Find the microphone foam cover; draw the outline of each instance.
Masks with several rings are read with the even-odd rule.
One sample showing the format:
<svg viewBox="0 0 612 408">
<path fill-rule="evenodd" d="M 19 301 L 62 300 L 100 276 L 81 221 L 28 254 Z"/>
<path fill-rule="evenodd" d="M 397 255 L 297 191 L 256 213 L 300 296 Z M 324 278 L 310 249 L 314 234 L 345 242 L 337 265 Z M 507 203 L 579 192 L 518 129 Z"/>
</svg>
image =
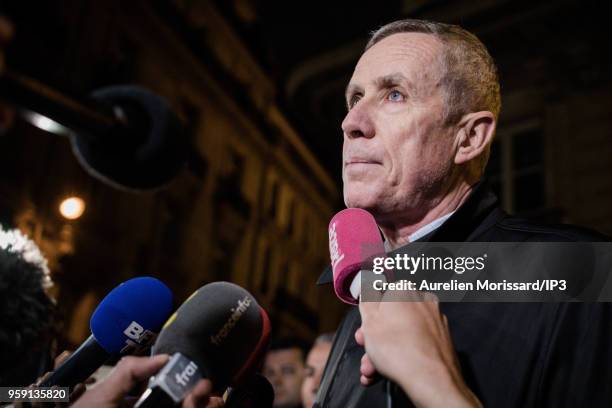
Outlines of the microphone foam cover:
<svg viewBox="0 0 612 408">
<path fill-rule="evenodd" d="M 129 191 L 138 191 L 158 188 L 167 184 L 185 167 L 188 152 L 187 133 L 168 101 L 144 88 L 132 85 L 116 85 L 97 90 L 92 94 L 92 98 L 103 105 L 119 108 L 126 114 L 129 126 L 114 129 L 113 134 L 99 135 L 95 141 L 76 134 L 71 140 L 74 153 L 81 164 L 91 175 L 116 188 Z"/>
<path fill-rule="evenodd" d="M 90 320 L 91 332 L 98 343 L 110 354 L 118 354 L 127 344 L 128 339 L 134 340 L 124 332 L 131 326 L 131 333 L 138 333 L 140 328 L 134 329 L 133 321 L 144 330 L 158 333 L 173 309 L 173 297 L 169 288 L 163 282 L 151 277 L 137 277 L 124 282 L 112 290 L 98 305 Z"/>
<path fill-rule="evenodd" d="M 229 385 L 239 383 L 249 375 L 263 356 L 269 340 L 270 324 L 267 315 L 248 291 L 235 284 L 224 282 L 214 282 L 206 285 L 199 289 L 183 303 L 165 325 L 152 349 L 153 354 L 165 353 L 171 355 L 178 352 L 184 355 L 196 364 L 206 378 L 210 379 L 216 389 L 224 389 Z"/>
<path fill-rule="evenodd" d="M 374 257 L 381 256 L 385 254 L 383 241 L 374 218 L 370 213 L 365 210 L 357 208 L 348 208 L 337 213 L 329 223 L 329 244 L 331 261 L 333 273 L 333 282 L 336 295 L 343 301 L 350 304 L 356 304 L 359 302 L 350 294 L 350 286 L 354 277 L 364 265 Z"/>
</svg>

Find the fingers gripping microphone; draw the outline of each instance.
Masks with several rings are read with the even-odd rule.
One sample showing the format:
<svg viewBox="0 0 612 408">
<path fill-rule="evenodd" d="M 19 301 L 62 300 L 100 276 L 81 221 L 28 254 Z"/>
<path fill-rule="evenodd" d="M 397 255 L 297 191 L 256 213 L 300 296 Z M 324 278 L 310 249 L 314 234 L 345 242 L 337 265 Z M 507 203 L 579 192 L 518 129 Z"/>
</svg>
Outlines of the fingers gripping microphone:
<svg viewBox="0 0 612 408">
<path fill-rule="evenodd" d="M 126 281 L 114 289 L 103 299 L 94 312 L 90 320 L 91 336 L 39 386 L 47 387 L 56 386 L 72 387 L 84 381 L 100 367 L 110 357 L 125 354 L 131 354 L 141 348 L 150 346 L 164 323 L 172 311 L 173 305 L 172 295 L 168 287 L 155 278 L 147 277 L 140 277 Z"/>
<path fill-rule="evenodd" d="M 188 150 L 185 131 L 167 101 L 143 88 L 129 85 L 107 87 L 93 93 L 90 99 L 76 100 L 32 79 L 7 69 L 0 77 L 0 97 L 18 106 L 23 117 L 35 126 L 51 132 L 70 136 L 72 147 L 80 163 L 90 174 L 115 187 L 128 190 L 139 190 L 159 187 L 169 182 L 185 165 Z"/>
<path fill-rule="evenodd" d="M 377 256 L 384 256 L 385 252 L 383 242 L 374 217 L 368 212 L 362 209 L 354 208 L 348 208 L 337 213 L 329 223 L 329 245 L 333 276 L 334 289 L 337 296 L 346 303 L 353 304 L 358 304 L 360 285 L 359 273 L 368 261 Z"/>
<path fill-rule="evenodd" d="M 171 358 L 158 374 L 150 380 L 148 388 L 138 401 L 135 407 L 170 407 L 180 403 L 200 378 L 209 378 L 215 390 L 220 391 L 225 390 L 229 385 L 240 384 L 252 375 L 263 356 L 269 339 L 270 323 L 266 313 L 246 290 L 236 285 L 225 282 L 217 282 L 203 286 L 182 304 L 177 311 L 166 323 L 153 348 L 153 354 L 169 354 Z"/>
</svg>

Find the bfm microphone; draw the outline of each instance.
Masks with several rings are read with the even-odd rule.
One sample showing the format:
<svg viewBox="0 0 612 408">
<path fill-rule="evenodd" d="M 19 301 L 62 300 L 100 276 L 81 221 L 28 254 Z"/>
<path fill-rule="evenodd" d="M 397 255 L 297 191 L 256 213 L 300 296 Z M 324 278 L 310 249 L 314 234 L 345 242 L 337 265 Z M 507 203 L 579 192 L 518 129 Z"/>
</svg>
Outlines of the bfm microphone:
<svg viewBox="0 0 612 408">
<path fill-rule="evenodd" d="M 0 98 L 17 106 L 22 117 L 35 126 L 50 132 L 69 136 L 74 152 L 82 166 L 93 176 L 114 187 L 126 190 L 152 189 L 166 184 L 184 167 L 188 151 L 185 131 L 166 100 L 141 87 L 129 85 L 111 86 L 96 91 L 87 99 L 78 100 L 61 93 L 35 80 L 5 68 L 0 78 Z"/>
<path fill-rule="evenodd" d="M 181 402 L 188 393 L 201 378 L 209 378 L 215 391 L 222 391 L 231 385 L 240 385 L 253 375 L 261 361 L 269 340 L 270 324 L 267 314 L 257 303 L 250 293 L 237 285 L 225 282 L 217 282 L 205 285 L 187 299 L 165 325 L 152 349 L 153 354 L 170 354 L 170 360 L 150 381 L 147 389 L 136 404 L 135 407 L 172 407 Z"/>
<path fill-rule="evenodd" d="M 173 299 L 172 294 L 168 287 L 158 280 L 151 277 L 138 277 L 127 281 L 114 288 L 101 302 L 94 312 L 90 320 L 91 336 L 39 386 L 44 387 L 58 386 L 71 388 L 84 381 L 112 356 L 132 354 L 151 345 L 163 324 L 173 311 Z"/>
<path fill-rule="evenodd" d="M 329 245 L 331 262 L 333 273 L 333 283 L 335 292 L 338 298 L 349 304 L 358 304 L 361 291 L 360 272 L 370 260 L 376 257 L 385 255 L 384 245 L 374 217 L 367 211 L 357 208 L 348 208 L 337 213 L 329 223 Z"/>
<path fill-rule="evenodd" d="M 253 376 L 244 384 L 240 386 L 228 389 L 227 397 L 224 402 L 224 408 L 272 408 L 274 400 L 274 391 L 270 382 L 262 375 L 258 373 Z"/>
</svg>

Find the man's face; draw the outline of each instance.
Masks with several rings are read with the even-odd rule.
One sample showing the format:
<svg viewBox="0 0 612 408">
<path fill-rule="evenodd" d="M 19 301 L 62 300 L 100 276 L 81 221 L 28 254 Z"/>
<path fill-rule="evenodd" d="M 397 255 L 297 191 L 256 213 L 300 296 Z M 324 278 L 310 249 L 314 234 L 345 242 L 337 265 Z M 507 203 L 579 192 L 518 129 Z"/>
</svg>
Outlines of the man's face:
<svg viewBox="0 0 612 408">
<path fill-rule="evenodd" d="M 343 175 L 345 204 L 349 207 L 364 208 L 379 216 L 398 214 L 415 214 L 426 211 L 441 194 L 441 184 L 452 168 L 454 153 L 452 129 L 443 124 L 443 95 L 440 83 L 440 70 L 438 62 L 443 45 L 431 35 L 419 33 L 402 33 L 389 36 L 376 44 L 364 53 L 357 64 L 347 89 L 347 103 L 349 110 L 342 124 L 344 138 L 343 153 Z"/>
<path fill-rule="evenodd" d="M 302 385 L 302 404 L 304 408 L 311 408 L 313 405 L 320 385 L 321 379 L 331 348 L 331 342 L 323 342 L 318 344 L 317 344 L 312 348 L 307 356 L 304 381 Z"/>
<path fill-rule="evenodd" d="M 301 387 L 304 375 L 304 368 L 302 352 L 299 348 L 291 348 L 271 351 L 266 356 L 263 373 L 272 385 L 275 393 L 274 406 L 275 407 L 300 405 L 301 401 L 300 395 Z"/>
</svg>

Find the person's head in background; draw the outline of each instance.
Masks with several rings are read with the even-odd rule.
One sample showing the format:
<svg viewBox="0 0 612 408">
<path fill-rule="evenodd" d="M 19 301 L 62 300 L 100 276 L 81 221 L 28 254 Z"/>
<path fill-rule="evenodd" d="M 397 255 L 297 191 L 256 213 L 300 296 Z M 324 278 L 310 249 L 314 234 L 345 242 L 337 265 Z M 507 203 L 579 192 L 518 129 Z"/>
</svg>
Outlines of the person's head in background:
<svg viewBox="0 0 612 408">
<path fill-rule="evenodd" d="M 305 377 L 302 386 L 301 394 L 302 396 L 302 404 L 304 408 L 312 408 L 319 388 L 323 372 L 331 349 L 334 333 L 326 333 L 317 337 L 312 347 L 308 353 L 306 360 L 305 371 Z"/>
<path fill-rule="evenodd" d="M 36 381 L 37 377 L 50 369 L 52 363 L 51 352 L 56 333 L 56 309 L 54 300 L 46 292 L 52 285 L 46 260 L 36 245 L 17 230 L 4 230 L 0 225 L 0 360 L 2 364 L 0 368 L 0 386 L 26 386 Z"/>
<path fill-rule="evenodd" d="M 273 386 L 275 396 L 274 399 L 274 407 L 278 408 L 301 407 L 301 388 L 305 371 L 304 366 L 306 353 L 309 345 L 300 340 L 292 338 L 281 338 L 272 341 L 268 352 L 265 359 L 263 373 Z"/>
</svg>

